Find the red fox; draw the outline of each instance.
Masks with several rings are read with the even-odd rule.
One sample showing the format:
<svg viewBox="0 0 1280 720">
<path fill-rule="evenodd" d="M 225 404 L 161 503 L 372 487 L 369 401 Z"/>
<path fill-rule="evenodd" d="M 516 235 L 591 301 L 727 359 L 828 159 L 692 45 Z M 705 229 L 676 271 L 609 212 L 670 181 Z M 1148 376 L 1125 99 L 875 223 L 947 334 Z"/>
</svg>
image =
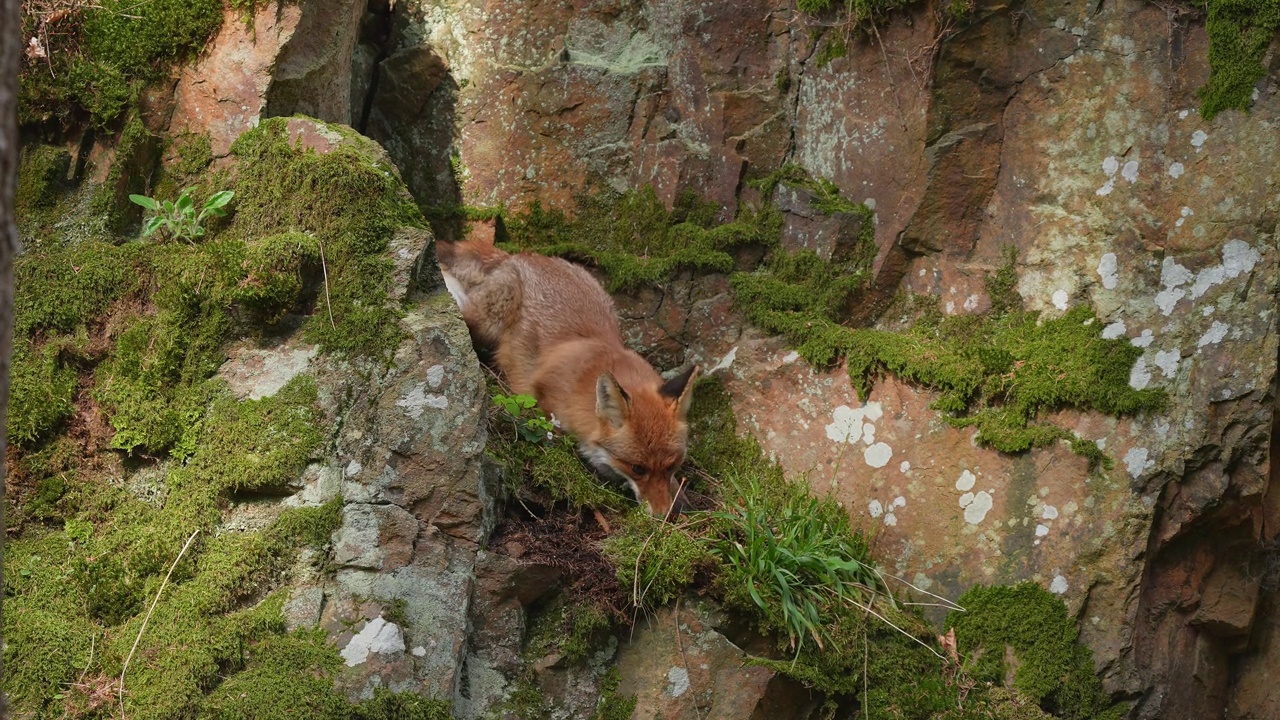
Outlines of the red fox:
<svg viewBox="0 0 1280 720">
<path fill-rule="evenodd" d="M 534 396 L 542 409 L 578 440 L 578 450 L 597 470 L 622 478 L 653 516 L 664 517 L 681 509 L 675 475 L 685 459 L 688 441 L 687 415 L 698 370 L 696 364 L 666 382 L 646 360 L 623 345 L 612 299 L 586 269 L 561 259 L 526 253 L 510 254 L 496 248 L 490 238 L 476 238 L 453 244 L 436 245 L 447 289 L 457 302 L 476 344 L 494 350 L 494 358 L 515 392 Z"/>
</svg>

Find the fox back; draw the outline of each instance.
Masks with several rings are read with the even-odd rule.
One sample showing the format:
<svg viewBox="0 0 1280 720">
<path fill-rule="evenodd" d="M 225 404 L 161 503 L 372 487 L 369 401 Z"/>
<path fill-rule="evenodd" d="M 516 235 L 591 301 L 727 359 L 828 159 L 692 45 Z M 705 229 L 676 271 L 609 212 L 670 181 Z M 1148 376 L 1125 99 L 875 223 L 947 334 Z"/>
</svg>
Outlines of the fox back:
<svg viewBox="0 0 1280 720">
<path fill-rule="evenodd" d="M 597 470 L 622 478 L 651 513 L 660 517 L 679 510 L 675 475 L 684 460 L 688 443 L 687 414 L 698 369 L 694 366 L 667 382 L 643 358 L 623 345 L 612 299 L 586 269 L 558 258 L 522 253 L 509 255 L 485 240 L 470 240 L 455 244 L 440 244 L 437 250 L 448 290 L 456 299 L 476 344 L 493 351 L 495 361 L 517 393 L 532 395 L 549 415 L 578 440 L 579 451 Z"/>
</svg>

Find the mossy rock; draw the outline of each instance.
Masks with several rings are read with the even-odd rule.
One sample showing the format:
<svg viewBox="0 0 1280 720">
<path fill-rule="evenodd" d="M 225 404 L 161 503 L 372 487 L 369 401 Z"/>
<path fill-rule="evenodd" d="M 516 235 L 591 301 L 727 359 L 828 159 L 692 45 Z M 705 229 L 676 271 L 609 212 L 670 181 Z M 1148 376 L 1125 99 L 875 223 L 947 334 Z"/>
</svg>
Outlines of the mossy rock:
<svg viewBox="0 0 1280 720">
<path fill-rule="evenodd" d="M 74 32 L 46 34 L 48 60 L 25 65 L 19 79 L 19 121 L 26 126 L 50 123 L 65 125 L 84 119 L 102 128 L 124 116 L 136 103 L 145 84 L 162 78 L 172 63 L 185 59 L 201 49 L 220 27 L 223 20 L 222 0 L 154 0 L 141 4 L 127 0 L 104 0 L 75 10 L 69 24 Z M 23 17 L 23 38 L 30 37 L 37 21 L 34 17 Z"/>
<path fill-rule="evenodd" d="M 209 167 L 196 139 L 183 175 L 198 203 L 217 189 L 237 192 L 231 218 L 208 224 L 206 236 L 193 243 L 116 236 L 132 227 L 118 193 L 134 190 L 154 165 L 158 142 L 132 121 L 125 127 L 111 186 L 66 194 L 60 184 L 68 159 L 57 150 L 33 152 L 23 181 L 36 212 L 61 212 L 70 201 L 81 202 L 101 222 L 101 235 L 84 240 L 51 223 L 16 263 L 15 343 L 10 434 L 24 505 L 4 560 L 14 579 L 6 587 L 5 689 L 17 711 L 39 717 L 89 713 L 96 685 L 119 676 L 146 612 L 188 537 L 197 535 L 166 585 L 127 672 L 125 703 L 129 717 L 285 717 L 293 700 L 254 657 L 297 639 L 283 634 L 282 593 L 306 546 L 314 549 L 311 572 L 324 572 L 330 535 L 341 521 L 341 502 L 285 510 L 258 531 L 224 528 L 224 514 L 239 495 L 289 493 L 331 433 L 319 411 L 317 382 L 305 373 L 263 400 L 238 400 L 216 376 L 230 340 L 273 333 L 290 316 L 326 352 L 385 363 L 403 335 L 388 243 L 396 229 L 423 226 L 422 217 L 377 146 L 349 131 L 303 121 L 336 141 L 323 153 L 288 138 L 286 126 L 299 120 L 270 120 L 241 138 L 227 167 Z M 325 683 L 295 686 L 316 702 L 317 717 L 447 718 L 447 704 L 384 692 L 354 707 L 334 690 L 330 673 Z M 123 482 L 117 465 L 82 456 L 82 446 L 107 439 L 62 433 L 77 410 L 95 434 L 104 418 L 114 430 L 113 445 L 130 453 Z M 311 643 L 315 673 L 340 663 L 332 645 Z M 245 696 L 209 698 L 211 690 L 226 685 L 255 690 Z"/>
<path fill-rule="evenodd" d="M 1077 643 L 1077 630 L 1062 601 L 1035 583 L 1026 582 L 1011 586 L 976 587 L 958 598 L 957 603 L 966 610 L 948 615 L 947 625 L 955 628 L 958 649 L 974 678 L 1000 685 L 1012 674 L 1015 689 L 1058 717 L 1080 720 L 1117 720 L 1127 714 L 1126 706 L 1112 702 L 1102 689 L 1101 682 L 1095 673 L 1091 650 Z M 1016 660 L 1016 667 L 1006 664 L 1010 656 Z"/>
</svg>

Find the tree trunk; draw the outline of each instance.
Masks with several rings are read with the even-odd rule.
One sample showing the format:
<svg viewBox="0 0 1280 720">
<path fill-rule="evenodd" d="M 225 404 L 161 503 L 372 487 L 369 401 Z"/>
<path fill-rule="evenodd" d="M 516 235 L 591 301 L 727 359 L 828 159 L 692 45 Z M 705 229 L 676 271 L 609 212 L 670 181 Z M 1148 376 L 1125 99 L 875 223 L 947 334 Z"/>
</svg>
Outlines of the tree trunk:
<svg viewBox="0 0 1280 720">
<path fill-rule="evenodd" d="M 20 0 L 0 0 L 0 474 L 7 481 L 6 459 L 7 455 L 7 415 L 13 323 L 13 261 L 20 247 L 14 215 L 14 202 L 19 144 L 17 126 L 18 79 L 21 47 Z M 3 560 L 4 522 L 4 483 L 0 481 L 0 568 Z M 6 700 L 0 692 L 0 720 L 6 716 Z M 0 597 L 3 597 L 3 577 L 0 573 Z M 0 664 L 0 682 L 5 669 Z M 4 617 L 0 613 L 0 629 Z"/>
</svg>

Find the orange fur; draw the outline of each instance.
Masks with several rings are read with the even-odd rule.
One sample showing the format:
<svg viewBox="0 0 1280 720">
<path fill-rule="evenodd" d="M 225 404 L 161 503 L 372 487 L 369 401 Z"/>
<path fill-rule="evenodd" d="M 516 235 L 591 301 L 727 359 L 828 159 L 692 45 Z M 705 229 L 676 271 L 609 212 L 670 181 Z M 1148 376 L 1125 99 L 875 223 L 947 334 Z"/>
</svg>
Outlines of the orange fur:
<svg viewBox="0 0 1280 720">
<path fill-rule="evenodd" d="M 598 469 L 622 477 L 654 515 L 664 516 L 679 506 L 675 476 L 687 451 L 687 414 L 697 371 L 695 367 L 666 383 L 651 365 L 623 344 L 612 299 L 585 269 L 558 258 L 503 252 L 482 238 L 450 245 L 440 244 L 436 250 L 449 287 L 477 344 L 493 349 L 496 362 L 515 392 L 534 396 L 541 407 L 578 440 L 580 453 Z"/>
</svg>

